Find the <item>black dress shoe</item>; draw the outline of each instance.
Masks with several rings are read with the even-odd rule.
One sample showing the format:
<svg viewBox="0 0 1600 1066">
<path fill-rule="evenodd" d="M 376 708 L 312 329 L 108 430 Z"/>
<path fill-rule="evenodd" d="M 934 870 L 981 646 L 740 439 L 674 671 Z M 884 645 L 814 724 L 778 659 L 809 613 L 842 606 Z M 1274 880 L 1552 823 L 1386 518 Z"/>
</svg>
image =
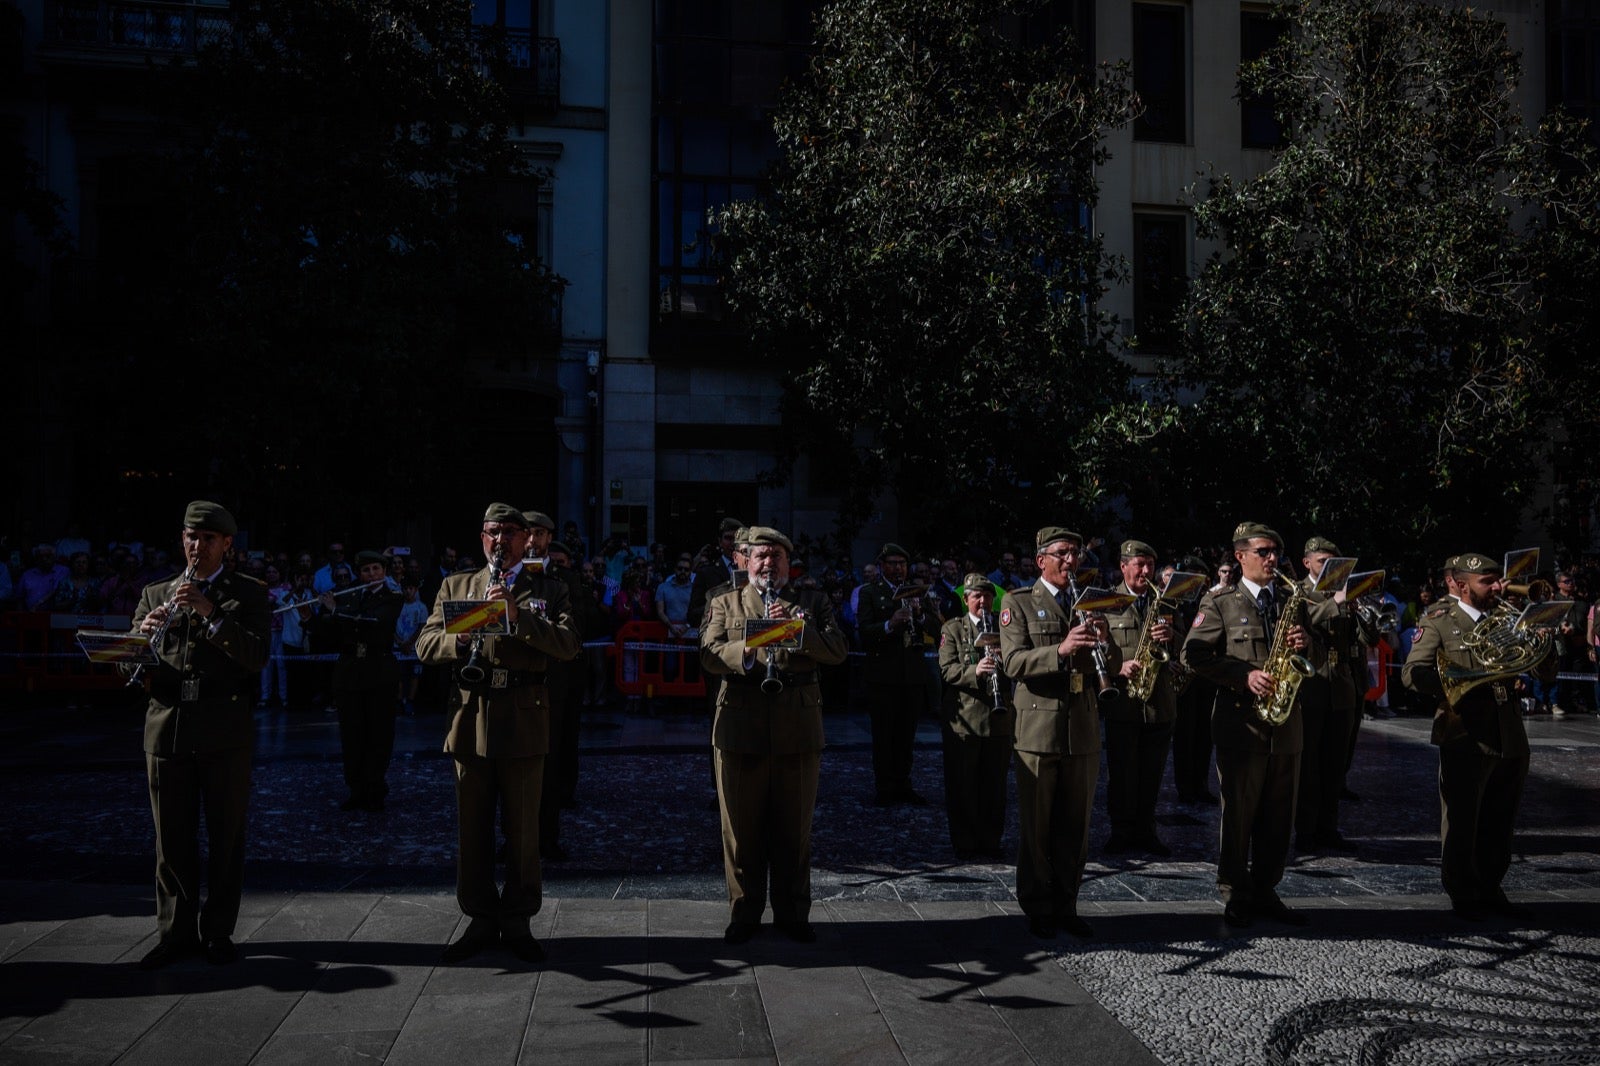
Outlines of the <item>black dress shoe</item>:
<svg viewBox="0 0 1600 1066">
<path fill-rule="evenodd" d="M 1052 919 L 1043 917 L 1032 917 L 1028 919 L 1028 929 L 1035 937 L 1048 940 L 1056 938 L 1058 931 L 1058 927 Z"/>
<path fill-rule="evenodd" d="M 1335 851 L 1352 852 L 1356 850 L 1355 845 L 1341 834 L 1338 830 L 1317 834 L 1315 838 L 1315 843 L 1322 848 Z"/>
<path fill-rule="evenodd" d="M 343 811 L 354 811 L 362 808 L 362 801 L 356 796 L 352 794 L 339 804 L 339 809 Z"/>
<path fill-rule="evenodd" d="M 1340 791 L 1339 799 L 1350 802 L 1360 802 L 1360 796 L 1352 790 L 1347 787 L 1342 787 Z"/>
<path fill-rule="evenodd" d="M 814 943 L 817 939 L 817 935 L 812 925 L 808 921 L 801 920 L 787 922 L 775 923 L 784 936 L 796 942 L 803 943 Z"/>
<path fill-rule="evenodd" d="M 383 798 L 379 797 L 372 797 L 365 800 L 359 805 L 361 810 L 372 813 L 382 813 L 385 809 L 385 802 Z"/>
<path fill-rule="evenodd" d="M 1452 901 L 1451 908 L 1453 913 L 1458 917 L 1466 921 L 1479 922 L 1486 920 L 1488 913 L 1485 907 L 1477 901 L 1462 899 Z"/>
<path fill-rule="evenodd" d="M 1254 924 L 1249 904 L 1239 900 L 1230 900 L 1225 907 L 1223 915 L 1225 923 L 1232 928 L 1249 928 Z"/>
<path fill-rule="evenodd" d="M 1122 854 L 1136 850 L 1136 845 L 1132 840 L 1115 834 L 1108 838 L 1103 846 L 1102 851 L 1108 854 Z"/>
<path fill-rule="evenodd" d="M 507 950 L 518 959 L 527 963 L 535 963 L 542 962 L 545 958 L 545 952 L 542 946 L 532 935 L 523 933 L 513 937 L 504 937 L 502 941 Z"/>
<path fill-rule="evenodd" d="M 1311 920 L 1309 916 L 1303 912 L 1290 908 L 1279 899 L 1275 898 L 1255 906 L 1255 912 L 1285 924 L 1298 927 L 1308 926 Z"/>
<path fill-rule="evenodd" d="M 920 806 L 927 806 L 929 801 L 908 784 L 900 790 L 899 797 L 902 802 L 909 805 Z"/>
<path fill-rule="evenodd" d="M 542 859 L 550 861 L 563 861 L 567 860 L 569 856 L 565 849 L 558 844 L 553 843 L 540 846 L 540 854 Z"/>
<path fill-rule="evenodd" d="M 1495 898 L 1485 899 L 1482 904 L 1482 908 L 1497 915 L 1516 918 L 1524 918 L 1531 917 L 1532 912 L 1526 907 L 1515 903 L 1502 894 Z"/>
<path fill-rule="evenodd" d="M 1059 924 L 1063 930 L 1080 938 L 1088 938 L 1092 936 L 1092 928 L 1088 922 L 1077 915 L 1073 914 L 1062 917 Z"/>
<path fill-rule="evenodd" d="M 200 945 L 194 941 L 165 940 L 160 942 L 142 957 L 138 965 L 140 969 L 147 971 L 158 970 L 197 953 L 200 949 Z"/>
<path fill-rule="evenodd" d="M 752 939 L 758 928 L 755 923 L 734 921 L 726 927 L 723 938 L 725 943 L 732 944 L 743 944 Z"/>
<path fill-rule="evenodd" d="M 469 924 L 468 928 L 459 939 L 445 948 L 441 956 L 443 963 L 457 963 L 470 958 L 494 944 L 498 939 L 498 933 L 491 928 L 474 923 Z"/>
<path fill-rule="evenodd" d="M 896 793 L 890 790 L 879 789 L 875 794 L 873 802 L 875 806 L 882 807 L 887 807 L 895 805 L 898 800 Z"/>
<path fill-rule="evenodd" d="M 203 955 L 207 962 L 213 965 L 226 965 L 238 960 L 238 950 L 229 937 L 224 936 L 210 938 L 204 942 Z"/>
</svg>

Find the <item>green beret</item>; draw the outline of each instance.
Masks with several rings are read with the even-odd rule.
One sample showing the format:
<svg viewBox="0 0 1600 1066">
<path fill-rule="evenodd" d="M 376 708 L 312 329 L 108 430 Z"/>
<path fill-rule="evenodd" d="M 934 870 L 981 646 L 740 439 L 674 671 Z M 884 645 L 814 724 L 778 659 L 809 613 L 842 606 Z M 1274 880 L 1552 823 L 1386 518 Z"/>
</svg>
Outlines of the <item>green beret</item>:
<svg viewBox="0 0 1600 1066">
<path fill-rule="evenodd" d="M 740 530 L 746 528 L 739 519 L 731 517 L 724 517 L 719 524 L 719 535 Z"/>
<path fill-rule="evenodd" d="M 893 542 L 887 542 L 883 546 L 878 555 L 880 560 L 893 556 L 898 556 L 904 558 L 909 561 L 911 557 L 909 552 L 899 545 Z"/>
<path fill-rule="evenodd" d="M 1044 548 L 1053 543 L 1065 540 L 1073 540 L 1081 546 L 1084 542 L 1082 537 L 1077 533 L 1058 526 L 1049 526 L 1039 530 L 1036 535 L 1036 551 L 1042 552 Z"/>
<path fill-rule="evenodd" d="M 1124 560 L 1142 556 L 1147 556 L 1153 559 L 1157 557 L 1157 552 L 1148 544 L 1138 540 L 1130 539 L 1123 542 L 1120 549 L 1120 558 Z"/>
<path fill-rule="evenodd" d="M 508 504 L 496 502 L 489 505 L 483 517 L 483 524 L 492 522 L 504 525 L 513 525 L 524 530 L 528 528 L 527 520 L 520 510 Z"/>
<path fill-rule="evenodd" d="M 530 510 L 522 513 L 529 529 L 540 528 L 554 532 L 556 527 L 552 518 L 542 512 Z"/>
<path fill-rule="evenodd" d="M 1236 542 L 1256 538 L 1266 538 L 1272 540 L 1281 547 L 1284 541 L 1275 530 L 1261 523 L 1251 522 L 1243 522 L 1238 525 L 1233 534 L 1232 541 Z"/>
<path fill-rule="evenodd" d="M 225 536 L 234 536 L 237 532 L 237 524 L 233 516 L 221 505 L 211 501 L 199 500 L 190 503 L 185 511 L 184 526 L 190 529 L 215 532 Z"/>
<path fill-rule="evenodd" d="M 1497 560 L 1487 555 L 1479 553 L 1464 553 L 1454 558 L 1454 569 L 1459 573 L 1482 575 L 1492 574 L 1496 575 L 1504 573 L 1502 564 Z"/>
<path fill-rule="evenodd" d="M 1325 552 L 1337 556 L 1341 554 L 1339 548 L 1329 539 L 1319 536 L 1313 536 L 1305 542 L 1303 554 L 1307 555 L 1318 552 Z"/>
<path fill-rule="evenodd" d="M 963 580 L 964 593 L 978 590 L 993 593 L 993 586 L 986 574 L 974 571 L 966 574 Z"/>
<path fill-rule="evenodd" d="M 1445 571 L 1452 571 L 1456 569 L 1460 555 L 1453 555 L 1445 560 L 1442 569 Z"/>
<path fill-rule="evenodd" d="M 384 555 L 378 552 L 369 550 L 358 551 L 355 560 L 358 569 L 362 566 L 373 563 L 387 566 L 388 562 Z"/>
<path fill-rule="evenodd" d="M 752 547 L 760 545 L 781 546 L 789 555 L 793 553 L 793 545 L 789 538 L 774 528 L 758 526 L 748 527 L 746 543 Z"/>
<path fill-rule="evenodd" d="M 750 535 L 750 528 L 742 525 L 735 530 L 734 539 L 734 548 L 742 550 L 748 547 Z"/>
</svg>

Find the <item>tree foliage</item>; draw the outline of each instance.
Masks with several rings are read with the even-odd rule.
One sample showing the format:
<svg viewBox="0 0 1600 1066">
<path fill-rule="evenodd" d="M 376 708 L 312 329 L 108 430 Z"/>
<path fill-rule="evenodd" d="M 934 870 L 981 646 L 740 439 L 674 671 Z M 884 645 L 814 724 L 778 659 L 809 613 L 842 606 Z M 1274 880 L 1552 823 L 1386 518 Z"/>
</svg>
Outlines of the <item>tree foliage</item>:
<svg viewBox="0 0 1600 1066">
<path fill-rule="evenodd" d="M 1588 270 L 1581 249 L 1593 241 L 1595 178 L 1570 125 L 1557 116 L 1533 128 L 1523 123 L 1515 95 L 1521 70 L 1502 23 L 1463 7 L 1420 0 L 1311 0 L 1278 8 L 1287 30 L 1276 48 L 1242 72 L 1242 88 L 1272 97 L 1287 134 L 1270 170 L 1251 180 L 1215 175 L 1195 205 L 1198 232 L 1224 246 L 1201 270 L 1187 307 L 1188 344 L 1177 382 L 1202 391 L 1168 457 L 1221 527 L 1242 514 L 1289 521 L 1373 549 L 1410 541 L 1434 555 L 1463 538 L 1503 544 L 1516 528 L 1570 373 L 1557 354 L 1566 324 L 1550 305 L 1558 284 Z"/>
<path fill-rule="evenodd" d="M 1062 489 L 1080 493 L 1074 515 L 1087 515 L 1107 492 L 1106 421 L 1123 426 L 1146 416 L 1131 400 L 1125 366 L 1113 356 L 1111 324 L 1093 302 L 1122 271 L 1084 221 L 1096 198 L 1094 166 L 1105 158 L 1104 134 L 1130 117 L 1133 105 L 1124 69 L 1086 70 L 1068 39 L 1026 48 L 1007 29 L 1037 4 L 1007 0 L 838 0 L 819 15 L 816 57 L 808 76 L 789 89 L 774 119 L 781 152 L 768 199 L 733 204 L 718 216 L 730 301 L 756 332 L 758 348 L 794 360 L 785 416 L 797 446 L 847 489 L 841 509 L 841 528 L 854 529 L 884 487 L 895 489 L 907 533 L 942 528 L 947 537 L 1063 516 Z"/>
<path fill-rule="evenodd" d="M 245 0 L 232 4 L 234 31 L 229 41 L 161 74 L 157 97 L 181 148 L 163 161 L 179 210 L 141 286 L 150 332 L 129 344 L 128 389 L 169 393 L 175 378 L 212 393 L 191 398 L 227 410 L 226 418 L 156 424 L 150 447 L 160 454 L 202 457 L 221 493 L 247 486 L 255 502 L 303 505 L 305 494 L 326 492 L 356 511 L 383 504 L 402 479 L 427 479 L 435 453 L 395 429 L 426 427 L 439 380 L 461 382 L 464 355 L 527 354 L 562 283 L 537 260 L 526 218 L 508 204 L 507 190 L 530 193 L 539 178 L 508 137 L 508 101 L 495 75 L 494 46 L 475 36 L 468 5 L 442 0 Z M 364 472 L 360 484 L 331 483 L 317 476 L 331 467 Z"/>
</svg>

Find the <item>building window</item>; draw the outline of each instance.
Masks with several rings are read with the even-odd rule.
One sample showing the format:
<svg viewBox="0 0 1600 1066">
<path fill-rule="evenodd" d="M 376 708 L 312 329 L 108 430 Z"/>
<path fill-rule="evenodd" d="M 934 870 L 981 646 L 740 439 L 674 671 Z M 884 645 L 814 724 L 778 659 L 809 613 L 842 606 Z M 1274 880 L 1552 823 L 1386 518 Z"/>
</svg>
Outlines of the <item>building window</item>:
<svg viewBox="0 0 1600 1066">
<path fill-rule="evenodd" d="M 1276 100 L 1269 94 L 1259 95 L 1241 92 L 1241 142 L 1243 147 L 1267 149 L 1278 147 L 1283 143 L 1283 130 L 1275 114 Z M 1240 16 L 1240 55 L 1242 64 L 1257 60 L 1278 42 L 1287 28 L 1283 21 L 1264 11 L 1244 10 Z"/>
<path fill-rule="evenodd" d="M 1171 352 L 1177 347 L 1179 328 L 1176 318 L 1187 288 L 1189 218 L 1185 213 L 1168 211 L 1134 211 L 1134 304 L 1135 334 L 1140 350 L 1153 353 Z"/>
<path fill-rule="evenodd" d="M 658 0 L 655 13 L 654 144 L 655 205 L 653 219 L 656 253 L 652 350 L 658 355 L 672 355 L 726 321 L 726 310 L 717 280 L 716 236 L 708 222 L 708 213 L 736 199 L 751 199 L 762 191 L 762 177 L 778 150 L 770 119 L 784 81 L 804 70 L 811 50 L 813 0 Z"/>
<path fill-rule="evenodd" d="M 1144 112 L 1135 120 L 1134 135 L 1137 140 L 1181 144 L 1188 142 L 1189 74 L 1188 7 L 1172 4 L 1135 3 L 1133 7 L 1133 66 L 1134 86 L 1144 106 Z"/>
</svg>

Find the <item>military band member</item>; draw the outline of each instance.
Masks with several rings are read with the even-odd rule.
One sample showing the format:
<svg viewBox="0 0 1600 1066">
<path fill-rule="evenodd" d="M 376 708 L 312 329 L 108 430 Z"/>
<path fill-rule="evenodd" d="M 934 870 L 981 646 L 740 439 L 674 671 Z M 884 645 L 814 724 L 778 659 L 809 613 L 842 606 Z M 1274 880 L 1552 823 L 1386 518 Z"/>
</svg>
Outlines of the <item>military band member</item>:
<svg viewBox="0 0 1600 1066">
<path fill-rule="evenodd" d="M 903 547 L 887 542 L 879 555 L 879 580 L 860 588 L 857 618 L 861 642 L 865 654 L 864 675 L 869 703 L 876 804 L 886 806 L 903 803 L 923 806 L 927 801 L 912 786 L 913 752 L 918 719 L 927 701 L 929 680 L 927 660 L 928 640 L 937 638 L 939 622 L 920 591 L 908 581 L 910 557 Z"/>
<path fill-rule="evenodd" d="M 253 696 L 269 652 L 271 618 L 265 586 L 223 565 L 238 527 L 231 513 L 212 501 L 194 501 L 185 510 L 181 540 L 186 572 L 144 587 L 132 628 L 150 637 L 160 661 L 140 670 L 149 694 L 143 737 L 156 846 L 157 943 L 139 962 L 150 971 L 197 953 L 216 965 L 238 958 L 232 938 L 241 902 L 245 835 L 254 737 Z M 200 824 L 203 810 L 207 833 L 206 898 L 201 904 Z"/>
<path fill-rule="evenodd" d="M 559 862 L 569 857 L 560 842 L 561 809 L 571 804 L 576 787 L 581 699 L 587 665 L 581 654 L 570 660 L 552 662 L 547 675 L 550 703 L 550 737 L 541 792 L 539 845 L 542 859 Z M 535 571 L 567 584 L 569 603 L 573 605 L 574 624 L 582 634 L 579 606 L 585 596 L 578 574 L 570 567 L 570 556 L 565 546 L 554 540 L 555 524 L 550 515 L 534 510 L 524 511 L 530 534 L 524 563 Z"/>
<path fill-rule="evenodd" d="M 333 688 L 338 715 L 344 776 L 350 794 L 340 805 L 343 810 L 383 811 L 388 790 L 386 775 L 394 749 L 398 665 L 393 652 L 395 630 L 404 597 L 386 586 L 387 563 L 382 553 L 361 550 L 356 557 L 359 590 L 337 598 L 329 591 L 321 595 L 322 610 L 307 625 L 338 650 L 333 673 Z"/>
<path fill-rule="evenodd" d="M 1363 678 L 1366 672 L 1366 653 L 1352 605 L 1346 605 L 1321 628 L 1313 628 L 1307 656 L 1317 672 L 1301 682 L 1300 705 L 1304 734 L 1295 823 L 1297 849 L 1302 853 L 1330 850 L 1354 850 L 1338 828 L 1338 804 L 1350 758 L 1350 740 L 1359 725 L 1365 684 L 1358 691 L 1353 667 L 1358 664 Z M 1306 589 L 1314 588 L 1328 560 L 1341 555 L 1337 546 L 1326 537 L 1312 536 L 1304 545 L 1303 560 Z"/>
<path fill-rule="evenodd" d="M 1179 802 L 1216 806 L 1219 798 L 1210 789 L 1213 744 L 1210 718 L 1215 696 L 1215 685 L 1186 671 L 1183 683 L 1176 686 L 1176 714 L 1172 748 L 1173 779 Z M 1202 560 L 1191 556 L 1184 559 L 1181 566 L 1170 564 L 1162 566 L 1161 582 L 1163 587 L 1172 573 L 1180 569 L 1189 573 L 1206 574 L 1209 568 Z M 1179 604 L 1175 621 L 1180 634 L 1186 634 L 1198 609 L 1198 596 Z"/>
<path fill-rule="evenodd" d="M 1154 662 L 1158 676 L 1149 700 L 1124 699 L 1103 711 L 1107 768 L 1107 809 L 1112 831 L 1104 849 L 1110 853 L 1142 851 L 1162 858 L 1172 853 L 1158 836 L 1155 819 L 1156 803 L 1172 740 L 1178 702 L 1171 671 Z M 1148 543 L 1129 539 L 1121 545 L 1119 563 L 1123 579 L 1117 590 L 1137 597 L 1134 603 L 1124 610 L 1107 614 L 1110 636 L 1121 652 L 1123 687 L 1142 671 L 1136 655 L 1147 627 L 1153 625 L 1151 635 L 1158 647 L 1173 648 L 1177 633 L 1170 607 L 1152 623 L 1159 592 L 1152 582 L 1157 554 Z"/>
<path fill-rule="evenodd" d="M 1283 541 L 1274 530 L 1257 523 L 1242 523 L 1234 532 L 1233 553 L 1242 574 L 1238 584 L 1206 592 L 1185 642 L 1182 661 L 1218 687 L 1212 718 L 1221 796 L 1221 825 L 1217 880 L 1227 924 L 1237 928 L 1248 927 L 1259 914 L 1293 925 L 1307 925 L 1307 916 L 1286 906 L 1277 894 L 1291 840 L 1303 739 L 1303 721 L 1298 707 L 1292 707 L 1286 721 L 1275 726 L 1258 716 L 1256 702 L 1271 695 L 1279 679 L 1264 670 L 1278 626 L 1290 626 L 1285 635 L 1288 648 L 1301 654 L 1310 646 L 1310 630 L 1337 612 L 1337 605 L 1316 593 L 1308 593 L 1304 618 L 1281 617 L 1287 593 L 1277 575 Z"/>
<path fill-rule="evenodd" d="M 992 612 L 993 586 L 984 574 L 973 572 L 964 578 L 965 613 L 944 622 L 937 657 L 943 684 L 942 723 L 945 799 L 952 846 L 958 858 L 1001 859 L 1006 807 L 1006 777 L 1013 747 L 1014 708 L 1011 703 L 1010 682 L 999 669 L 999 647 L 986 648 L 979 645 L 980 633 L 998 641 L 998 621 Z"/>
<path fill-rule="evenodd" d="M 723 938 L 730 943 L 743 943 L 755 934 L 770 894 L 775 926 L 789 938 L 803 943 L 816 940 L 809 918 L 811 830 L 824 737 L 818 667 L 843 662 L 849 642 L 835 620 L 828 597 L 818 591 L 789 588 L 790 540 L 775 529 L 760 526 L 748 529 L 750 584 L 709 597 L 701 630 L 701 663 L 706 673 L 724 676 L 712 730 L 724 861 L 731 916 Z M 748 620 L 802 618 L 805 622 L 800 649 L 766 651 L 745 647 Z"/>
<path fill-rule="evenodd" d="M 530 920 L 543 904 L 538 830 L 542 781 L 549 740 L 548 670 L 552 663 L 573 658 L 581 647 L 564 582 L 523 565 L 530 532 L 522 511 L 501 502 L 486 508 L 481 531 L 482 549 L 490 564 L 483 569 L 446 577 L 417 641 L 417 654 L 424 663 L 450 665 L 454 678 L 447 695 L 448 731 L 444 747 L 454 760 L 458 809 L 458 904 L 470 921 L 462 936 L 444 950 L 444 962 L 459 962 L 499 941 L 522 961 L 538 962 L 545 954 L 530 932 Z M 444 603 L 487 599 L 505 602 L 510 633 L 480 639 L 445 632 Z M 505 885 L 497 891 L 495 825 L 497 808 L 505 838 Z M 474 645 L 483 678 L 463 677 L 462 666 L 473 662 Z"/>
<path fill-rule="evenodd" d="M 1484 664 L 1464 642 L 1482 617 L 1493 610 L 1503 591 L 1502 568 L 1498 562 L 1483 553 L 1466 552 L 1450 559 L 1445 575 L 1455 597 L 1425 612 L 1401 673 L 1404 685 L 1437 700 L 1431 738 L 1440 751 L 1439 792 L 1441 807 L 1441 877 L 1455 913 L 1466 920 L 1481 920 L 1489 913 L 1517 916 L 1526 912 L 1508 899 L 1500 885 L 1510 865 L 1515 820 L 1529 768 L 1529 746 L 1515 692 L 1515 676 L 1501 677 L 1469 688 L 1453 706 L 1445 696 L 1438 662 L 1460 671 L 1486 673 Z M 1542 680 L 1549 680 L 1557 670 L 1553 653 L 1533 669 Z"/>
<path fill-rule="evenodd" d="M 1016 768 L 1020 835 L 1016 895 L 1033 934 L 1052 939 L 1061 928 L 1084 938 L 1092 934 L 1089 924 L 1076 914 L 1076 901 L 1087 853 L 1090 817 L 1099 765 L 1098 679 L 1094 653 L 1098 646 L 1110 671 L 1119 669 L 1122 654 L 1111 641 L 1103 617 L 1075 618 L 1068 589 L 1069 577 L 1076 569 L 1083 543 L 1081 535 L 1053 525 L 1036 534 L 1036 560 L 1041 575 L 1033 585 L 1007 593 L 1000 615 L 1003 670 L 1014 682 Z"/>
</svg>

